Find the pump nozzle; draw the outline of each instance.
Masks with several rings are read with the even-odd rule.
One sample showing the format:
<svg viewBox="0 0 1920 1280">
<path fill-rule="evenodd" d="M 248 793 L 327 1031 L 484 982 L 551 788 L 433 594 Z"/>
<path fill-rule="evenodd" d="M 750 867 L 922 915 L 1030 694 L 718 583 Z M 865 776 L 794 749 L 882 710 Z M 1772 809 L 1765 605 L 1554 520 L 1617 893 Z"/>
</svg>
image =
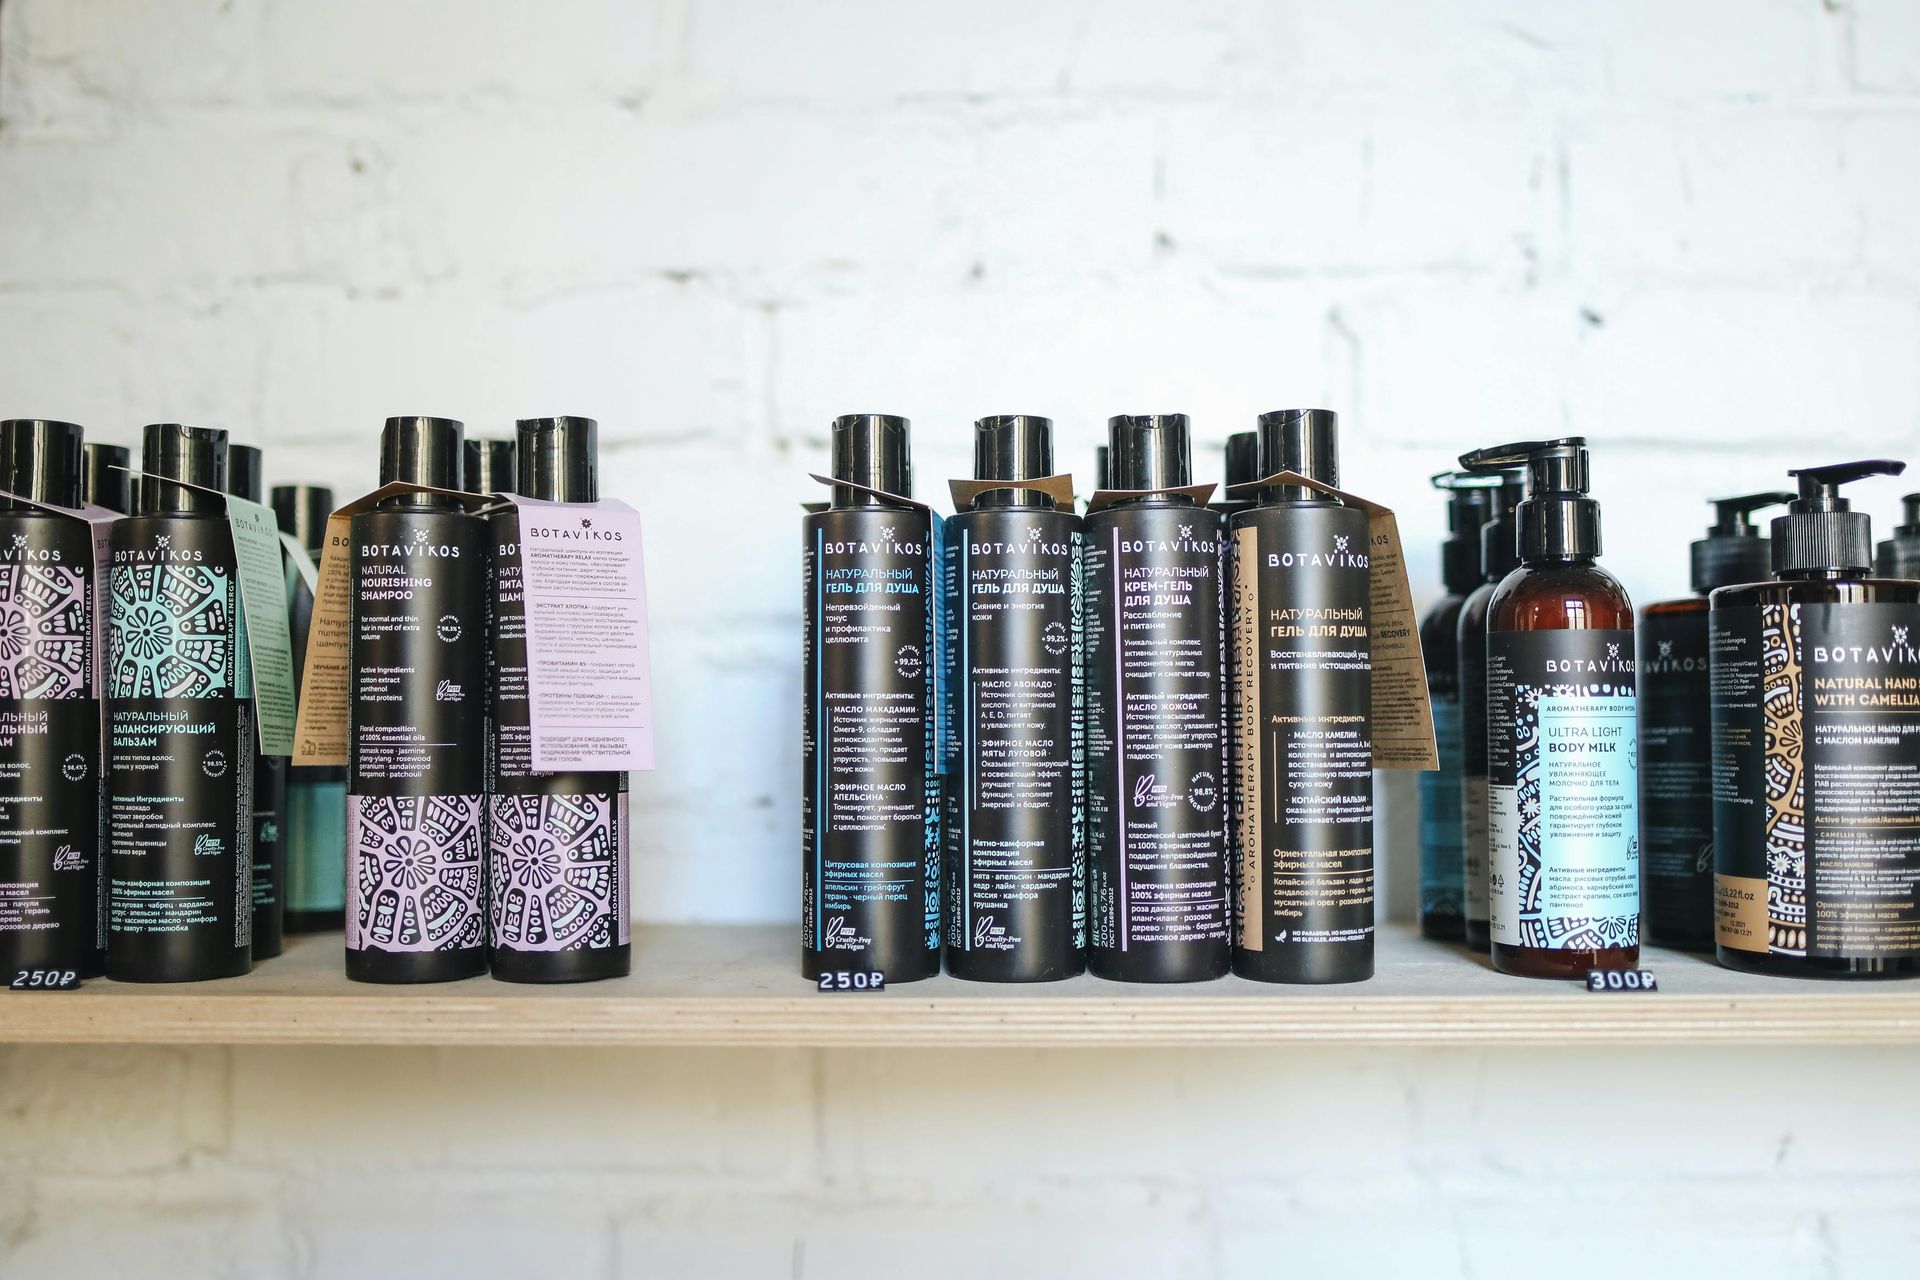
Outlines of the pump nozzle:
<svg viewBox="0 0 1920 1280">
<path fill-rule="evenodd" d="M 1794 494 L 1782 491 L 1771 491 L 1709 501 L 1715 510 L 1715 521 L 1704 537 L 1691 543 L 1691 585 L 1696 594 L 1705 595 L 1720 587 L 1763 580 L 1769 572 L 1770 544 L 1747 518 L 1755 511 L 1791 501 Z"/>
<path fill-rule="evenodd" d="M 1460 472 L 1444 471 L 1430 477 L 1434 487 L 1449 494 L 1448 513 L 1448 537 L 1442 542 L 1442 582 L 1450 594 L 1466 594 L 1482 581 L 1481 529 L 1498 515 L 1500 492 L 1507 478 L 1499 472 Z"/>
<path fill-rule="evenodd" d="M 1715 511 L 1715 522 L 1708 531 L 1710 536 L 1741 536 L 1754 533 L 1755 529 L 1748 518 L 1753 512 L 1772 506 L 1792 502 L 1794 494 L 1782 491 L 1768 491 L 1738 497 L 1709 500 Z"/>
<path fill-rule="evenodd" d="M 1527 497 L 1518 507 L 1519 553 L 1522 560 L 1585 558 L 1599 555 L 1601 547 L 1598 503 L 1586 496 L 1590 487 L 1588 458 L 1585 437 L 1568 437 L 1555 440 L 1526 441 L 1474 451 L 1459 457 L 1460 466 L 1471 471 L 1523 465 L 1527 468 Z"/>
<path fill-rule="evenodd" d="M 1852 510 L 1850 502 L 1839 491 L 1841 485 L 1876 475 L 1899 475 L 1906 469 L 1903 461 L 1875 459 L 1788 471 L 1799 481 L 1799 495 L 1788 506 L 1788 515 L 1773 520 L 1773 568 L 1776 576 L 1870 571 L 1873 561 L 1870 516 Z"/>
<path fill-rule="evenodd" d="M 1840 485 L 1877 475 L 1899 476 L 1905 469 L 1904 462 L 1884 458 L 1810 468 L 1792 469 L 1787 473 L 1799 480 L 1799 497 L 1790 508 L 1793 512 L 1848 511 L 1851 505 L 1837 492 Z"/>
</svg>

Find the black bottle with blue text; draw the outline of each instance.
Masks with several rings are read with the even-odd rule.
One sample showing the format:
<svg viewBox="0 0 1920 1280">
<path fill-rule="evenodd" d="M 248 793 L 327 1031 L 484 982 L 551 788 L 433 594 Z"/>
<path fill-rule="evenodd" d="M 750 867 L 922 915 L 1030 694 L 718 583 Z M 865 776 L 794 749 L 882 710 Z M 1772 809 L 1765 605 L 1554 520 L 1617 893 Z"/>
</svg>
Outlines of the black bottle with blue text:
<svg viewBox="0 0 1920 1280">
<path fill-rule="evenodd" d="M 251 969 L 253 768 L 257 744 L 234 545 L 225 512 L 227 433 L 222 430 L 158 423 L 145 428 L 138 515 L 114 522 L 111 537 L 109 645 L 105 673 L 109 727 L 109 977 L 129 981 L 187 981 L 241 975 Z"/>
<path fill-rule="evenodd" d="M 288 758 L 256 752 L 254 769 L 253 840 L 253 957 L 257 960 L 279 955 L 283 951 L 286 867 L 283 837 L 285 816 Z M 261 451 L 256 447 L 229 443 L 226 492 L 256 503 L 265 502 Z M 250 655 L 243 650 L 241 661 L 250 663 Z"/>
<path fill-rule="evenodd" d="M 975 424 L 975 492 L 970 503 L 947 524 L 944 552 L 949 712 L 955 756 L 945 783 L 946 967 L 952 976 L 981 981 L 1039 983 L 1081 973 L 1085 932 L 1083 673 L 1081 665 L 1081 525 L 1063 488 L 1059 496 L 1026 485 L 1051 474 L 1052 422 L 1033 415 L 983 417 Z"/>
</svg>

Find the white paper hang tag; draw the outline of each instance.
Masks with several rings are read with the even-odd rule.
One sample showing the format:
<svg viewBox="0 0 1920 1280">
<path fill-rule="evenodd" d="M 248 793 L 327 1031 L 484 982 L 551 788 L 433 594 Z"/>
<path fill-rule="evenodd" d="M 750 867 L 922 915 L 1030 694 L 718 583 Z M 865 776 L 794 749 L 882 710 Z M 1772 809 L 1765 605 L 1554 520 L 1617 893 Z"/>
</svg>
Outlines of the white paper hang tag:
<svg viewBox="0 0 1920 1280">
<path fill-rule="evenodd" d="M 296 538 L 282 530 L 279 537 L 288 561 L 293 565 L 299 577 L 306 587 L 310 595 L 317 594 L 318 576 L 318 568 L 312 557 Z"/>
</svg>

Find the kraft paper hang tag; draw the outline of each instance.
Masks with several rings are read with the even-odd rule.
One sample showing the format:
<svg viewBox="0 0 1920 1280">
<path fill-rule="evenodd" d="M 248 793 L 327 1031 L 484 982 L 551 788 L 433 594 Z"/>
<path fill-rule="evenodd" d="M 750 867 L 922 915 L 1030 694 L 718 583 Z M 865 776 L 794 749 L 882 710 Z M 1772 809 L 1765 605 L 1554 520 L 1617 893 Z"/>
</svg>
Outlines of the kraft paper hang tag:
<svg viewBox="0 0 1920 1280">
<path fill-rule="evenodd" d="M 457 500 L 464 511 L 474 513 L 499 505 L 495 499 L 469 493 L 394 481 L 335 510 L 328 517 L 316 584 L 295 726 L 293 765 L 298 766 L 347 766 L 351 648 L 352 578 L 350 523 L 353 515 L 375 508 L 382 501 L 408 493 L 431 493 Z"/>
<path fill-rule="evenodd" d="M 122 513 L 88 503 L 76 509 L 41 502 L 1 489 L 0 496 L 34 508 L 86 522 L 89 526 L 94 586 L 91 622 L 93 642 L 91 669 L 92 688 L 104 707 L 105 660 L 110 604 L 110 538 L 113 523 L 123 517 Z"/>
<path fill-rule="evenodd" d="M 980 495 L 992 491 L 1006 489 L 1021 489 L 1037 491 L 1052 497 L 1061 510 L 1071 510 L 1075 498 L 1071 474 L 1059 473 L 1054 475 L 1019 481 L 956 479 L 948 481 L 950 492 L 957 511 L 969 510 Z"/>
<path fill-rule="evenodd" d="M 649 644 L 641 522 L 638 512 L 624 502 L 562 503 L 506 495 L 516 514 L 528 668 L 527 675 L 532 767 L 539 772 L 619 772 L 654 768 Z"/>
<path fill-rule="evenodd" d="M 1367 513 L 1369 524 L 1369 563 L 1373 766 L 1378 769 L 1434 770 L 1439 767 L 1430 700 L 1417 619 L 1394 512 L 1384 506 L 1292 472 L 1284 471 L 1253 481 L 1229 487 L 1229 493 L 1243 495 L 1274 486 L 1297 486 L 1328 494 Z"/>
<path fill-rule="evenodd" d="M 285 758 L 293 753 L 296 704 L 285 571 L 277 519 L 270 507 L 227 494 L 227 518 L 234 542 L 241 607 L 245 617 L 259 747 L 263 755 Z"/>
<path fill-rule="evenodd" d="M 1204 506 L 1211 497 L 1216 486 L 1212 481 L 1207 483 L 1160 490 L 1098 490 L 1089 498 L 1087 510 L 1089 514 L 1124 500 L 1160 495 L 1185 497 L 1191 499 L 1197 506 Z"/>
</svg>

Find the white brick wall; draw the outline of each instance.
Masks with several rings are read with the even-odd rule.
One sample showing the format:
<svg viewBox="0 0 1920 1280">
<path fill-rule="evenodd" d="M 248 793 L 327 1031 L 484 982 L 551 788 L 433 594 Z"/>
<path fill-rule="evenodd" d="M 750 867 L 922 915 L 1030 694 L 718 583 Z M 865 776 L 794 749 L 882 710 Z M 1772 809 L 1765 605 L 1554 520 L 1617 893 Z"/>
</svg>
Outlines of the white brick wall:
<svg viewBox="0 0 1920 1280">
<path fill-rule="evenodd" d="M 636 782 L 637 909 L 651 919 L 790 919 L 797 893 L 797 504 L 836 412 L 874 408 L 912 415 L 923 495 L 966 466 L 971 418 L 1014 409 L 1056 416 L 1063 458 L 1082 472 L 1110 412 L 1191 412 L 1208 451 L 1266 407 L 1323 402 L 1346 414 L 1348 483 L 1398 505 L 1423 594 L 1433 591 L 1440 506 L 1424 479 L 1466 446 L 1550 431 L 1592 436 L 1612 562 L 1642 602 L 1679 594 L 1707 495 L 1780 483 L 1785 466 L 1868 453 L 1920 455 L 1920 8 L 1906 0 L 1644 0 L 1548 5 L 1515 0 L 936 0 L 0 0 L 0 411 L 71 417 L 124 442 L 148 419 L 203 421 L 267 446 L 270 475 L 370 487 L 378 422 L 389 412 L 453 413 L 483 432 L 547 411 L 600 417 L 610 489 L 648 516 L 662 768 Z M 930 1275 L 1050 1260 L 1056 1272 L 1233 1275 L 1375 1269 L 1499 1275 L 1578 1234 L 1592 1205 L 1614 1217 L 1569 1272 L 1762 1269 L 1863 1276 L 1911 1271 L 1920 1178 L 1905 1111 L 1871 1112 L 1916 1065 L 1911 1054 L 1561 1054 L 781 1055 L 104 1052 L 22 1052 L 7 1059 L 0 1239 L 7 1274 L 100 1274 L 108 1261 L 186 1263 L 215 1235 L 232 1253 L 204 1274 L 496 1271 L 519 1259 L 596 1274 L 894 1274 L 921 1249 Z M 1883 525 L 1904 485 L 1862 488 Z M 1390 842 L 1404 853 L 1408 808 L 1394 804 Z"/>
</svg>

